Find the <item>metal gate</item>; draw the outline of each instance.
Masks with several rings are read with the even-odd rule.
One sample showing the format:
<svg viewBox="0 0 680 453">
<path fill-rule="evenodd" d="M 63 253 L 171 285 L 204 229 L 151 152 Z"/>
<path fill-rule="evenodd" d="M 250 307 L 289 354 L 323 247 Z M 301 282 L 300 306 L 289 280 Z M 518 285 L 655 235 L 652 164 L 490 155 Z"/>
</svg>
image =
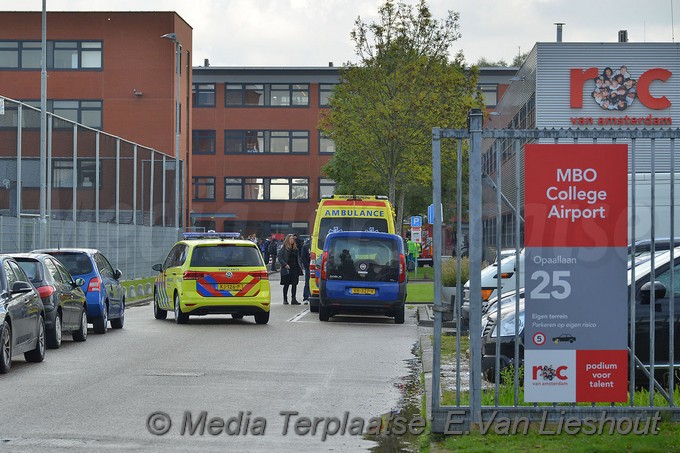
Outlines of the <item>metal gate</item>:
<svg viewBox="0 0 680 453">
<path fill-rule="evenodd" d="M 679 129 L 652 130 L 642 129 L 617 130 L 571 129 L 483 129 L 483 116 L 480 109 L 470 111 L 467 130 L 433 129 L 432 153 L 433 159 L 433 202 L 435 207 L 442 203 L 441 145 L 443 140 L 453 140 L 457 150 L 456 232 L 463 231 L 463 217 L 468 219 L 469 243 L 469 332 L 462 329 L 463 283 L 460 279 L 462 235 L 457 233 L 456 260 L 458 280 L 453 304 L 442 302 L 442 258 L 440 253 L 433 254 L 435 291 L 431 420 L 433 433 L 460 434 L 491 420 L 531 422 L 557 422 L 566 418 L 598 420 L 606 424 L 605 430 L 624 419 L 658 417 L 660 413 L 667 420 L 680 420 L 678 381 L 680 365 L 676 356 L 679 315 L 670 302 L 668 345 L 670 355 L 666 363 L 655 363 L 653 352 L 649 363 L 643 364 L 635 354 L 636 342 L 635 317 L 629 323 L 629 366 L 628 403 L 600 403 L 525 403 L 522 398 L 521 370 L 520 283 L 521 266 L 516 265 L 514 299 L 515 306 L 514 353 L 509 370 L 502 375 L 498 357 L 489 383 L 482 375 L 482 315 L 481 272 L 485 252 L 492 248 L 499 257 L 502 248 L 514 248 L 517 262 L 523 246 L 523 170 L 524 144 L 532 143 L 628 143 L 629 165 L 629 230 L 634 255 L 638 237 L 649 237 L 651 244 L 652 268 L 659 231 L 669 232 L 671 264 L 679 261 L 672 247 L 678 247 L 675 218 L 676 211 L 675 190 L 676 174 L 675 140 L 680 137 Z M 443 323 L 447 318 L 454 321 L 456 350 L 453 356 L 452 377 L 444 374 L 442 345 Z M 434 209 L 434 250 L 442 250 L 442 228 L 441 210 Z M 659 209 L 654 201 L 661 187 L 670 197 L 668 215 L 660 221 Z M 465 152 L 469 153 L 468 199 L 463 199 L 463 163 Z M 674 272 L 670 272 L 671 302 L 680 301 L 680 284 L 674 281 Z M 649 348 L 654 351 L 654 294 L 652 290 Z M 469 374 L 461 371 L 466 358 L 460 342 L 469 336 Z M 643 205 L 637 192 L 648 179 L 650 205 Z M 445 392 L 442 387 L 442 376 L 455 383 Z M 643 389 L 636 382 L 636 376 L 646 376 L 648 381 Z M 629 309 L 635 309 L 634 291 L 629 291 Z M 500 333 L 496 338 L 496 352 L 500 349 Z M 650 157 L 642 163 L 637 154 Z M 501 322 L 500 302 L 496 321 Z M 630 268 L 635 282 L 635 263 Z M 467 201 L 469 208 L 464 216 L 463 207 Z M 498 271 L 498 294 L 502 288 Z M 448 394 L 448 402 L 442 399 L 442 393 Z M 510 391 L 512 396 L 510 403 L 506 396 Z"/>
</svg>

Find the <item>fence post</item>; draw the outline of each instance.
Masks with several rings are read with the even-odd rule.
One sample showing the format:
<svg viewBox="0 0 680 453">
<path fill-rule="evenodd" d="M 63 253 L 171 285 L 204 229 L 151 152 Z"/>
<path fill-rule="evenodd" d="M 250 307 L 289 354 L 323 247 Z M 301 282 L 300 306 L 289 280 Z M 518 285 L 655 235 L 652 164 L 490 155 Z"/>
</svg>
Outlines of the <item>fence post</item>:
<svg viewBox="0 0 680 453">
<path fill-rule="evenodd" d="M 483 115 L 481 109 L 472 109 L 469 114 L 468 120 L 470 136 L 469 203 L 469 232 L 470 236 L 469 247 L 470 269 L 470 326 L 469 330 L 470 340 L 470 396 L 471 422 L 481 424 L 481 339 L 480 335 L 481 317 L 481 274 L 482 252 L 482 168 L 481 161 L 482 127 Z"/>
<path fill-rule="evenodd" d="M 440 407 L 441 355 L 442 315 L 441 286 L 442 282 L 441 255 L 442 234 L 441 227 L 442 222 L 441 209 L 437 208 L 441 205 L 441 134 L 439 128 L 434 128 L 432 132 L 433 190 L 433 211 L 434 215 L 433 226 L 433 247 L 434 289 L 434 313 L 433 336 L 433 360 L 431 406 L 431 413 L 434 421 Z"/>
</svg>

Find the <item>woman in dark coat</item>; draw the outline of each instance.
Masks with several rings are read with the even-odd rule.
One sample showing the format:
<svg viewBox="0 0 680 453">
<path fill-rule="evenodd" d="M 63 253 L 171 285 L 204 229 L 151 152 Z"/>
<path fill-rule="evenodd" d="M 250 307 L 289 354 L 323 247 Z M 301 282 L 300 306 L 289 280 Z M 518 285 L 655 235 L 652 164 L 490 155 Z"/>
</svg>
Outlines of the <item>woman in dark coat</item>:
<svg viewBox="0 0 680 453">
<path fill-rule="evenodd" d="M 281 285 L 283 285 L 283 290 L 284 304 L 288 304 L 288 300 L 287 295 L 289 286 L 291 286 L 291 305 L 298 305 L 301 303 L 296 300 L 296 290 L 299 282 L 299 278 L 304 272 L 299 259 L 300 255 L 300 251 L 297 246 L 294 236 L 290 233 L 285 239 L 282 247 L 278 254 L 277 259 L 281 266 Z"/>
</svg>

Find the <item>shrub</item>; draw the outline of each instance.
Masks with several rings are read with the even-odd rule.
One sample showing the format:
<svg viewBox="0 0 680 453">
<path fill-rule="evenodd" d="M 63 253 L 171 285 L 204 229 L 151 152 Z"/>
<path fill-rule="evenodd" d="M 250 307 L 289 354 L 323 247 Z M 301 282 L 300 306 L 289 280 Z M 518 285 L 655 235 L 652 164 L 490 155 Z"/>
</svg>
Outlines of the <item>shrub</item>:
<svg viewBox="0 0 680 453">
<path fill-rule="evenodd" d="M 443 261 L 442 266 L 442 285 L 453 287 L 457 285 L 457 260 L 454 258 Z M 469 279 L 469 257 L 463 257 L 460 264 L 461 274 L 461 284 L 465 284 Z"/>
</svg>

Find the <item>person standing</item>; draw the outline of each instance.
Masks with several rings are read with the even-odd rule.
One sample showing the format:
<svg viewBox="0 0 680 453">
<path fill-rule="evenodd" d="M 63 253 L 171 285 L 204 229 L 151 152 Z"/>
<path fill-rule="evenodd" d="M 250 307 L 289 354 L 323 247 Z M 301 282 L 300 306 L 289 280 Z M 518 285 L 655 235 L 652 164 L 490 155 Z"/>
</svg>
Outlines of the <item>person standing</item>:
<svg viewBox="0 0 680 453">
<path fill-rule="evenodd" d="M 288 304 L 288 287 L 291 286 L 291 305 L 300 305 L 296 298 L 296 291 L 299 281 L 299 277 L 304 273 L 300 261 L 300 251 L 293 235 L 287 235 L 281 248 L 277 256 L 277 259 L 281 266 L 280 276 L 281 275 L 280 285 L 283 285 L 283 290 L 284 304 Z"/>
<path fill-rule="evenodd" d="M 271 264 L 271 269 L 272 271 L 276 271 L 276 263 L 278 248 L 277 239 L 272 236 L 269 246 L 269 253 Z"/>
<path fill-rule="evenodd" d="M 311 257 L 310 253 L 311 241 L 308 237 L 304 242 L 301 253 L 301 260 L 304 271 L 304 273 L 303 304 L 309 304 L 310 290 L 309 284 L 310 280 L 310 267 Z"/>
<path fill-rule="evenodd" d="M 269 266 L 270 255 L 269 248 L 271 238 L 271 234 L 270 236 L 263 240 L 261 244 L 261 251 L 264 259 L 265 265 L 265 266 Z"/>
</svg>

